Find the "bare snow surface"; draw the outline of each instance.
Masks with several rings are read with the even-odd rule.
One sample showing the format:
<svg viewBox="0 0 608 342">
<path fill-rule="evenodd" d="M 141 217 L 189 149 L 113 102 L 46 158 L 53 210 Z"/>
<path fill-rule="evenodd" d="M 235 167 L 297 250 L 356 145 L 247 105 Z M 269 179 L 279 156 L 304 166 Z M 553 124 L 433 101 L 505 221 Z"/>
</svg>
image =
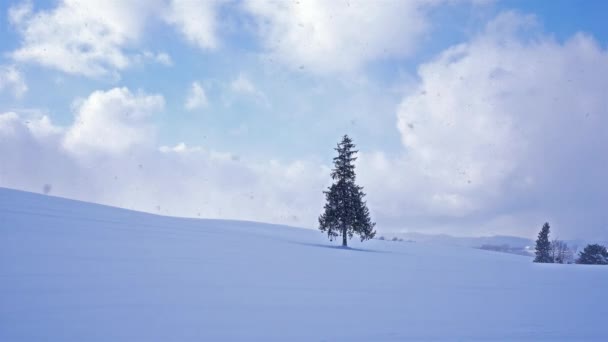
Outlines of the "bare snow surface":
<svg viewBox="0 0 608 342">
<path fill-rule="evenodd" d="M 0 188 L 0 341 L 353 341 L 450 340 L 571 340 L 575 341 L 608 340 L 608 267 L 572 265 L 538 265 L 525 257 L 457 247 L 441 247 L 430 244 L 382 241 L 375 240 L 361 244 L 352 240 L 353 250 L 338 249 L 317 231 L 246 222 L 171 218 Z"/>
</svg>

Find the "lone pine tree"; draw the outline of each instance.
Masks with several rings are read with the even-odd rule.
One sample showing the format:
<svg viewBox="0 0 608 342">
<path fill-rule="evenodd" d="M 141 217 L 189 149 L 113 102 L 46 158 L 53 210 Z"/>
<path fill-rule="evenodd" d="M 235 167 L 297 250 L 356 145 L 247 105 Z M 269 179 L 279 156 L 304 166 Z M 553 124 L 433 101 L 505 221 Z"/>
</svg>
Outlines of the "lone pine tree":
<svg viewBox="0 0 608 342">
<path fill-rule="evenodd" d="M 538 235 L 538 237 L 536 241 L 536 245 L 535 250 L 536 256 L 533 262 L 542 263 L 553 263 L 553 259 L 551 255 L 551 244 L 549 238 L 550 227 L 548 223 L 545 223 L 542 228 Z"/>
<path fill-rule="evenodd" d="M 335 149 L 339 155 L 333 159 L 334 163 L 334 169 L 332 169 L 331 176 L 334 182 L 324 193 L 326 197 L 326 203 L 324 206 L 324 212 L 319 218 L 319 229 L 327 233 L 330 240 L 342 235 L 342 246 L 347 246 L 347 237 L 350 238 L 355 234 L 359 235 L 362 241 L 375 237 L 375 223 L 371 221 L 369 211 L 364 200 L 365 194 L 362 187 L 355 184 L 355 167 L 353 163 L 357 159 L 355 156 L 358 151 L 354 150 L 355 146 L 350 138 L 345 134 L 342 140 Z"/>
</svg>

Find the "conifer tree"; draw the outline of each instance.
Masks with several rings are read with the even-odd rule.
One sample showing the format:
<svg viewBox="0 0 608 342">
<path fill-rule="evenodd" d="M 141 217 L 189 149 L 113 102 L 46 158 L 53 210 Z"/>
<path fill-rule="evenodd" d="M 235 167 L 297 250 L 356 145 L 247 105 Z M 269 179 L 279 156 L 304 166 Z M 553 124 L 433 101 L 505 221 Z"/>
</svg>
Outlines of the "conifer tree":
<svg viewBox="0 0 608 342">
<path fill-rule="evenodd" d="M 542 228 L 538 235 L 536 242 L 536 246 L 535 248 L 536 252 L 536 256 L 533 262 L 542 263 L 553 263 L 553 259 L 551 256 L 551 244 L 549 238 L 550 227 L 548 223 L 545 223 Z"/>
<path fill-rule="evenodd" d="M 598 244 L 591 244 L 586 246 L 582 252 L 580 252 L 579 257 L 576 261 L 576 263 L 581 264 L 585 264 L 608 265 L 608 253 L 607 248 L 603 246 Z"/>
<path fill-rule="evenodd" d="M 332 169 L 331 176 L 334 182 L 324 193 L 326 197 L 326 203 L 324 207 L 324 212 L 319 218 L 319 229 L 327 233 L 330 240 L 342 235 L 342 246 L 347 246 L 347 238 L 351 238 L 355 234 L 359 235 L 362 241 L 373 238 L 375 235 L 374 227 L 375 223 L 371 221 L 369 211 L 364 200 L 365 194 L 361 186 L 356 185 L 355 180 L 356 176 L 354 162 L 357 158 L 355 156 L 358 151 L 354 150 L 355 146 L 350 138 L 345 134 L 342 140 L 335 149 L 339 155 L 333 159 L 334 163 L 334 169 Z"/>
</svg>

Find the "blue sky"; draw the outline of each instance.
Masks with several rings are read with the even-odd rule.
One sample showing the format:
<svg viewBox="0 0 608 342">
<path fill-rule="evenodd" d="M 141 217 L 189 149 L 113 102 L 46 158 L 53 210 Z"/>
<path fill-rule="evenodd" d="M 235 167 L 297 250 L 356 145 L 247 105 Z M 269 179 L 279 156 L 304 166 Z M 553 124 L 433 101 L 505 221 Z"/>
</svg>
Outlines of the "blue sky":
<svg viewBox="0 0 608 342">
<path fill-rule="evenodd" d="M 55 184 L 53 194 L 155 212 L 160 207 L 171 215 L 249 219 L 314 227 L 335 143 L 344 132 L 353 136 L 361 151 L 360 175 L 381 230 L 445 232 L 457 235 L 533 234 L 545 219 L 562 223 L 565 237 L 606 238 L 607 218 L 597 202 L 605 199 L 604 180 L 588 181 L 588 167 L 606 172 L 606 159 L 596 155 L 607 146 L 600 129 L 607 123 L 605 95 L 608 34 L 602 16 L 608 9 L 605 1 L 388 1 L 282 2 L 260 1 L 80 1 L 36 2 L 7 1 L 0 4 L 0 114 L 4 116 L 5 134 L 0 141 L 5 152 L 0 185 L 39 192 L 45 183 Z M 563 132 L 564 139 L 537 138 L 541 126 Z M 143 164 L 156 166 L 145 177 L 131 171 Z M 595 123 L 586 127 L 570 116 L 577 112 Z M 542 176 L 544 163 L 561 169 L 550 177 Z M 117 175 L 125 175 L 123 189 L 115 190 Z M 557 192 L 572 174 L 578 181 Z M 542 194 L 557 191 L 549 201 L 542 201 Z M 581 223 L 590 227 L 581 233 L 575 226 Z M 178 195 L 190 189 L 204 194 Z M 577 84 L 575 90 L 554 84 Z M 81 179 L 82 183 L 70 183 L 70 177 Z M 561 99 L 557 110 L 551 99 Z"/>
</svg>

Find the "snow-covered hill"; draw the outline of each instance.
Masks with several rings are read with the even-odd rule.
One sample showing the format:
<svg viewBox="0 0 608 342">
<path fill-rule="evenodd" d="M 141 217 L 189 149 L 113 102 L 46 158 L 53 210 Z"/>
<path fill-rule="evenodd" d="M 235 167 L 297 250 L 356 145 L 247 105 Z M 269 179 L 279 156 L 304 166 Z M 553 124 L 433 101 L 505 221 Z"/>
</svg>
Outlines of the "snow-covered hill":
<svg viewBox="0 0 608 342">
<path fill-rule="evenodd" d="M 608 335 L 608 268 L 598 266 L 532 264 L 530 258 L 458 247 L 441 247 L 427 244 L 383 241 L 354 242 L 351 250 L 338 249 L 317 231 L 246 222 L 186 219 L 165 217 L 0 188 L 0 341 L 213 341 L 232 340 L 265 341 L 387 341 L 443 339 L 450 340 L 605 340 Z"/>
</svg>

